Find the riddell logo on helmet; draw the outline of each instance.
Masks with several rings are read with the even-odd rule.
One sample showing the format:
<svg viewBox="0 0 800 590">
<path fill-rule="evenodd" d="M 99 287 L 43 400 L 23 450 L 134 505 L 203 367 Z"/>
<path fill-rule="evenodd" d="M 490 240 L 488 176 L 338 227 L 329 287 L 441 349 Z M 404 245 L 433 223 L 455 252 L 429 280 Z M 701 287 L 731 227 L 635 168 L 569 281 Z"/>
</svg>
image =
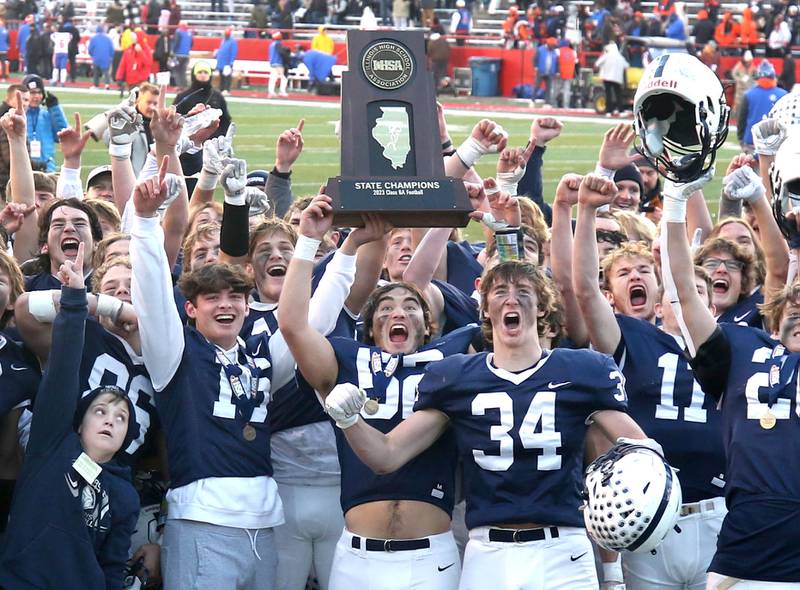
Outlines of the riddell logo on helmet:
<svg viewBox="0 0 800 590">
<path fill-rule="evenodd" d="M 661 87 L 666 88 L 677 88 L 678 82 L 675 80 L 653 79 L 648 83 L 647 88 Z"/>
</svg>

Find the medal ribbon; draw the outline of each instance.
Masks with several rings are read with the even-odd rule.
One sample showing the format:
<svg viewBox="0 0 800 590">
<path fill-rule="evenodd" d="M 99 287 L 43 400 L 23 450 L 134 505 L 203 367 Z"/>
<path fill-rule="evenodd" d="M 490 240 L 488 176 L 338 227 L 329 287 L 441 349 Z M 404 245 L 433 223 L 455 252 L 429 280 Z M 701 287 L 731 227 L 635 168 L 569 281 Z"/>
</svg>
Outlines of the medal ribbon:
<svg viewBox="0 0 800 590">
<path fill-rule="evenodd" d="M 265 396 L 263 392 L 258 391 L 260 372 L 251 358 L 239 348 L 239 352 L 243 355 L 250 374 L 249 395 L 245 390 L 241 378 L 244 369 L 238 364 L 234 364 L 218 349 L 216 353 L 218 359 L 222 365 L 232 391 L 232 401 L 236 408 L 236 418 L 249 422 L 256 407 L 263 403 Z"/>
</svg>

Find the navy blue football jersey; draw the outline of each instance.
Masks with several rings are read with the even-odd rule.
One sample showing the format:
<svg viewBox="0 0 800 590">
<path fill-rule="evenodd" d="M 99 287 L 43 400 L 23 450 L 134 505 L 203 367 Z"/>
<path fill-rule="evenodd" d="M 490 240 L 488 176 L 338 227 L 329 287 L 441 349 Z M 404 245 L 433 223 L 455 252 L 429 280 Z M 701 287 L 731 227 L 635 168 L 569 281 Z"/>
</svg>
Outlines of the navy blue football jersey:
<svg viewBox="0 0 800 590">
<path fill-rule="evenodd" d="M 763 331 L 731 324 L 720 324 L 721 328 L 730 345 L 731 356 L 728 374 L 720 376 L 713 385 L 725 387 L 722 397 L 723 440 L 727 454 L 726 485 L 726 502 L 730 511 L 723 523 L 715 556 L 710 570 L 731 576 L 762 581 L 800 582 L 800 441 L 800 391 L 798 381 L 799 354 L 788 354 L 784 346 L 772 339 Z"/>
<path fill-rule="evenodd" d="M 123 451 L 128 459 L 135 456 L 142 446 L 151 427 L 157 419 L 153 387 L 142 358 L 135 353 L 124 341 L 107 331 L 96 321 L 90 318 L 86 322 L 84 348 L 80 370 L 81 395 L 86 395 L 95 388 L 104 385 L 115 385 L 126 391 L 135 409 L 135 418 L 139 428 L 139 436 Z"/>
<path fill-rule="evenodd" d="M 459 289 L 445 282 L 437 280 L 431 281 L 440 291 L 443 297 L 445 321 L 443 326 L 441 326 L 441 334 L 444 335 L 458 328 L 471 324 L 479 323 L 479 307 L 477 301 Z"/>
<path fill-rule="evenodd" d="M 467 351 L 478 326 L 469 326 L 453 332 L 428 344 L 414 353 L 406 355 L 390 355 L 377 347 L 338 337 L 330 338 L 339 366 L 337 383 L 352 383 L 365 390 L 368 398 L 379 401 L 379 410 L 372 416 L 363 411 L 361 416 L 368 424 L 386 434 L 413 413 L 416 388 L 428 363 L 440 360 L 450 355 Z M 350 447 L 340 429 L 335 428 L 341 473 L 341 504 L 345 513 L 352 507 L 372 501 L 389 500 L 412 500 L 430 503 L 451 514 L 454 502 L 454 478 L 457 459 L 454 440 L 449 430 L 428 449 L 393 474 L 377 475 L 359 459 Z"/>
<path fill-rule="evenodd" d="M 678 469 L 684 502 L 692 502 L 723 495 L 725 456 L 722 439 L 722 424 L 721 415 L 712 396 L 705 394 L 697 381 L 683 353 L 683 342 L 646 321 L 619 315 L 617 319 L 622 338 L 614 357 L 626 380 L 629 413 L 644 431 L 662 445 L 668 463 Z"/>
<path fill-rule="evenodd" d="M 239 366 L 245 367 L 239 377 L 245 392 L 250 392 L 250 382 L 254 375 L 257 380 L 256 394 L 247 419 L 233 392 L 223 364 L 219 358 L 218 349 L 193 328 L 184 328 L 185 347 L 179 367 L 168 384 L 155 394 L 157 408 L 166 437 L 172 487 L 177 488 L 201 479 L 212 477 L 244 477 L 271 476 L 268 412 L 267 407 L 272 373 L 268 349 L 265 345 L 259 356 L 252 358 L 245 354 L 243 342 L 239 354 Z M 252 441 L 245 438 L 243 429 L 249 424 L 256 432 Z"/>
<path fill-rule="evenodd" d="M 759 288 L 750 295 L 743 299 L 720 315 L 717 319 L 718 323 L 731 323 L 761 329 L 763 329 L 763 318 L 759 310 L 758 305 L 764 302 L 762 291 Z"/>
<path fill-rule="evenodd" d="M 268 407 L 269 413 L 270 429 L 272 433 L 291 428 L 328 419 L 313 389 L 302 378 L 293 378 L 276 392 L 271 392 L 271 400 Z M 240 335 L 245 342 L 248 352 L 253 355 L 259 355 L 261 351 L 268 351 L 270 337 L 278 331 L 278 323 L 276 314 L 277 304 L 266 304 L 251 300 L 249 313 L 244 322 Z"/>
<path fill-rule="evenodd" d="M 32 400 L 35 396 L 41 380 L 41 372 L 36 358 L 26 349 L 4 335 L 0 335 L 0 417 L 4 416 L 14 408 Z"/>
<path fill-rule="evenodd" d="M 415 410 L 436 409 L 448 415 L 464 467 L 464 481 L 467 506 L 466 521 L 468 529 L 488 525 L 536 522 L 545 525 L 583 527 L 583 519 L 580 511 L 586 419 L 598 410 L 626 410 L 626 397 L 622 376 L 611 358 L 589 350 L 556 349 L 550 352 L 545 351 L 536 365 L 524 371 L 514 373 L 492 366 L 492 354 L 456 355 L 428 366 L 419 385 Z"/>
<path fill-rule="evenodd" d="M 471 296 L 475 289 L 475 279 L 481 276 L 483 268 L 477 260 L 477 256 L 480 251 L 473 248 L 468 241 L 456 242 L 449 241 L 446 246 L 447 258 L 447 282 L 461 291 L 468 296 Z"/>
</svg>

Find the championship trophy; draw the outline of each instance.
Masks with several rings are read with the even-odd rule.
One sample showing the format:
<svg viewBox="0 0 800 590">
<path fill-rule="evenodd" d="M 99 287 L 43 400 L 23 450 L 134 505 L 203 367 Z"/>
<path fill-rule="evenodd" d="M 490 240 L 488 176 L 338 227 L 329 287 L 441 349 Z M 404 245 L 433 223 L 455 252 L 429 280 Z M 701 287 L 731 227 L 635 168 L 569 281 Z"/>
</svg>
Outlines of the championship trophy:
<svg viewBox="0 0 800 590">
<path fill-rule="evenodd" d="M 333 200 L 334 224 L 341 227 L 363 225 L 362 213 L 377 213 L 398 227 L 464 227 L 468 222 L 468 214 L 472 209 L 462 180 L 445 176 L 438 126 L 433 77 L 427 66 L 423 33 L 419 31 L 352 31 L 347 32 L 348 69 L 342 76 L 341 122 L 341 175 L 328 180 L 325 191 Z"/>
</svg>

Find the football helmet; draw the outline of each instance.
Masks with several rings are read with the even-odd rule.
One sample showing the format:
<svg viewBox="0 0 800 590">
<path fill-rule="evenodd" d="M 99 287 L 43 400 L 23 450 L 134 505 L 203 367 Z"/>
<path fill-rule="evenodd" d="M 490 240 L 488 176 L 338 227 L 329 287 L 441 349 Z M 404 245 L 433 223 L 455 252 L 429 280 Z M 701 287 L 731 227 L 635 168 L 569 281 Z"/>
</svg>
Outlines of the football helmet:
<svg viewBox="0 0 800 590">
<path fill-rule="evenodd" d="M 788 93 L 775 102 L 766 118 L 776 119 L 788 129 L 794 126 L 800 125 L 800 93 Z"/>
<path fill-rule="evenodd" d="M 649 64 L 643 73 L 634 98 L 634 127 L 638 137 L 637 150 L 667 179 L 680 183 L 691 182 L 710 170 L 714 163 L 717 149 L 723 144 L 727 136 L 730 110 L 726 102 L 722 85 L 714 72 L 694 56 L 684 53 L 665 53 Z"/>
<path fill-rule="evenodd" d="M 772 206 L 775 219 L 785 238 L 796 248 L 800 237 L 796 224 L 793 220 L 787 220 L 785 214 L 792 210 L 800 207 L 800 167 L 798 163 L 800 156 L 800 129 L 790 127 L 786 138 L 780 146 L 777 151 L 770 169 L 770 178 L 772 186 L 773 196 Z"/>
<path fill-rule="evenodd" d="M 587 532 L 598 545 L 609 550 L 643 553 L 654 550 L 675 525 L 678 518 L 682 500 L 681 487 L 675 471 L 659 453 L 643 445 L 622 443 L 617 445 L 591 463 L 586 471 L 583 495 L 585 502 L 582 508 Z"/>
</svg>

